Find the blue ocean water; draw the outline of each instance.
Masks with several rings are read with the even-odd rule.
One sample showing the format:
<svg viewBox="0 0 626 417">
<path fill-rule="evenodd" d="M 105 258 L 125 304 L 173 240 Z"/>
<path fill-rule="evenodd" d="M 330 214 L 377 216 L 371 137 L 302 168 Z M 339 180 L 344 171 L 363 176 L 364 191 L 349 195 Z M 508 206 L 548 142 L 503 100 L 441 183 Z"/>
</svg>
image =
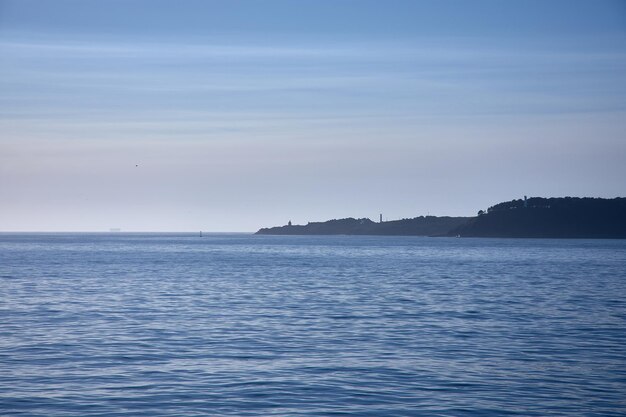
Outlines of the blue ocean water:
<svg viewBox="0 0 626 417">
<path fill-rule="evenodd" d="M 458 239 L 410 237 L 326 236 L 295 237 L 236 234 L 194 235 L 174 234 L 0 234 L 0 416 L 315 416 L 334 415 L 381 416 L 626 416 L 626 240 Z"/>
</svg>

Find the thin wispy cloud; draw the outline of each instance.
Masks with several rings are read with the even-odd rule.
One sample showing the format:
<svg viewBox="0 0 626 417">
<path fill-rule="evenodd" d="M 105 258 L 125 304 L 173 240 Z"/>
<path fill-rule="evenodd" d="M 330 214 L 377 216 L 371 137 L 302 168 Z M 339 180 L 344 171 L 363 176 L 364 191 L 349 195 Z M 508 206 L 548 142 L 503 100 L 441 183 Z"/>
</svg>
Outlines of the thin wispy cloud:
<svg viewBox="0 0 626 417">
<path fill-rule="evenodd" d="M 87 42 L 75 43 L 12 42 L 3 41 L 0 45 L 9 59 L 21 54 L 22 61 L 5 66 L 2 70 L 5 97 L 14 98 L 17 93 L 22 99 L 43 100 L 53 97 L 81 104 L 86 96 L 97 94 L 105 106 L 113 95 L 125 93 L 146 99 L 173 95 L 188 97 L 191 106 L 197 105 L 193 100 L 214 94 L 255 93 L 259 95 L 287 93 L 289 97 L 282 97 L 284 103 L 300 102 L 299 96 L 318 93 L 350 102 L 350 96 L 363 96 L 375 100 L 386 97 L 400 103 L 409 98 L 418 103 L 420 97 L 430 100 L 435 114 L 448 105 L 459 111 L 462 105 L 455 97 L 469 97 L 473 94 L 486 94 L 489 100 L 482 99 L 483 106 L 466 105 L 466 112 L 478 111 L 491 101 L 495 112 L 502 111 L 501 101 L 517 102 L 526 111 L 533 106 L 546 107 L 566 99 L 575 104 L 571 110 L 578 111 L 583 102 L 593 105 L 586 95 L 600 93 L 611 100 L 614 108 L 620 108 L 623 102 L 620 98 L 626 67 L 626 59 L 623 53 L 585 53 L 534 51 L 531 55 L 521 51 L 514 53 L 507 49 L 445 48 L 378 46 L 353 45 L 339 48 L 323 47 L 297 48 L 281 45 L 271 47 L 232 45 L 194 45 L 145 43 L 126 45 Z M 175 60 L 170 66 L 156 65 L 151 59 L 164 61 Z M 53 51 L 52 58 L 40 53 L 42 49 Z M 261 106 L 254 98 L 246 97 L 253 106 Z M 307 57 L 315 56 L 313 67 Z M 338 107 L 330 105 L 329 110 L 339 111 Z M 358 104 L 344 108 L 359 108 Z M 227 101 L 238 99 L 233 95 Z"/>
</svg>

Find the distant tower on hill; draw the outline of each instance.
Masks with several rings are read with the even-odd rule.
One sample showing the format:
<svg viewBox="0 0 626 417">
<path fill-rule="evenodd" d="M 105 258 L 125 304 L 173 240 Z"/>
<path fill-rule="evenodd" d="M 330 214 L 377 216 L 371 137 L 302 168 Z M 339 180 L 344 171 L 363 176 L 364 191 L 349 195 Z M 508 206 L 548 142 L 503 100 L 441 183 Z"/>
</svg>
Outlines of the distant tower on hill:
<svg viewBox="0 0 626 417">
<path fill-rule="evenodd" d="M 379 222 L 382 223 L 383 223 L 383 219 L 382 214 L 380 214 L 380 218 Z"/>
<path fill-rule="evenodd" d="M 527 196 L 524 196 L 524 208 L 527 208 L 528 205 Z"/>
<path fill-rule="evenodd" d="M 288 226 L 292 226 L 292 223 L 290 219 L 288 222 Z"/>
</svg>

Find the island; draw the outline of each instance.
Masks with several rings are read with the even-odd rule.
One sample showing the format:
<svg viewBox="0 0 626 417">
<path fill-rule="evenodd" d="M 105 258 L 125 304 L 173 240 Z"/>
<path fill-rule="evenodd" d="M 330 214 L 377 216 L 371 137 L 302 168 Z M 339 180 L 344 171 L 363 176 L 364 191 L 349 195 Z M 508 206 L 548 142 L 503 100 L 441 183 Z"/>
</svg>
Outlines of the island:
<svg viewBox="0 0 626 417">
<path fill-rule="evenodd" d="M 477 216 L 471 217 L 423 216 L 399 220 L 375 222 L 367 218 L 353 218 L 335 219 L 323 222 L 310 222 L 305 225 L 287 225 L 261 229 L 255 234 L 266 235 L 369 235 L 479 237 L 528 238 L 626 238 L 626 198 L 620 197 L 611 199 L 567 197 L 557 198 L 525 197 L 523 198 L 500 203 L 478 212 Z"/>
</svg>

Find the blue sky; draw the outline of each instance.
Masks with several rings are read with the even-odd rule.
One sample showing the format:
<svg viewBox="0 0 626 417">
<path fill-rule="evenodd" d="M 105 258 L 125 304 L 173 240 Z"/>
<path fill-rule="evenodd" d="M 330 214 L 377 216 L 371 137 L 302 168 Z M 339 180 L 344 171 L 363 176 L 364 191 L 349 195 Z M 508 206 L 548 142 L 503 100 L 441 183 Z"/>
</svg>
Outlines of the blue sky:
<svg viewBox="0 0 626 417">
<path fill-rule="evenodd" d="M 0 230 L 107 230 L 114 227 L 140 231 L 253 231 L 263 226 L 354 216 L 376 218 L 380 212 L 389 219 L 426 215 L 471 215 L 491 204 L 523 196 L 584 196 L 613 197 L 626 195 L 626 3 L 622 1 L 167 1 L 0 1 Z"/>
</svg>

